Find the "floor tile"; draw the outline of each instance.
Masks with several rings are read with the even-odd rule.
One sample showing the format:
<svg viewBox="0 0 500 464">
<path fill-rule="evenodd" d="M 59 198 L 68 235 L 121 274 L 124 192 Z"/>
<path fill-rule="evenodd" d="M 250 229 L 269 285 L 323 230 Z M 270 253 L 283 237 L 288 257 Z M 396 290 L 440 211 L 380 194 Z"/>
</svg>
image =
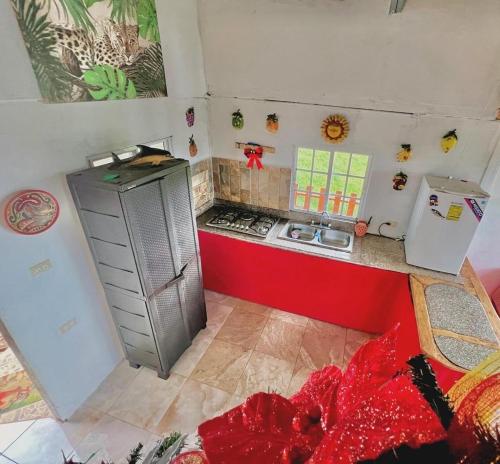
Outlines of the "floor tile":
<svg viewBox="0 0 500 464">
<path fill-rule="evenodd" d="M 99 410 L 103 412 L 107 412 L 125 389 L 134 379 L 139 373 L 141 369 L 135 369 L 129 366 L 128 361 L 125 360 L 120 363 L 91 396 L 86 402 L 84 406 Z"/>
<path fill-rule="evenodd" d="M 201 359 L 191 375 L 192 379 L 202 382 L 230 393 L 234 393 L 239 379 L 245 368 L 251 354 L 251 350 L 247 350 L 241 346 L 215 339 Z"/>
<path fill-rule="evenodd" d="M 67 456 L 75 452 L 73 446 L 69 441 L 60 425 L 60 423 L 54 419 L 39 419 L 10 446 L 2 453 L 7 457 L 19 463 L 26 464 L 57 463 L 61 462 L 62 452 Z"/>
<path fill-rule="evenodd" d="M 0 464 L 19 464 L 14 461 L 9 459 L 1 453 L 0 454 Z"/>
<path fill-rule="evenodd" d="M 207 325 L 205 329 L 200 332 L 200 334 L 207 335 L 213 339 L 217 334 L 224 323 L 233 310 L 233 307 L 219 303 L 213 302 L 206 302 L 207 314 Z"/>
<path fill-rule="evenodd" d="M 220 302 L 224 300 L 227 296 L 228 295 L 226 295 L 209 290 L 204 290 L 206 302 Z"/>
<path fill-rule="evenodd" d="M 0 452 L 2 452 L 26 431 L 34 422 L 33 420 L 27 421 L 0 425 Z"/>
<path fill-rule="evenodd" d="M 11 349 L 7 347 L 6 351 L 0 352 L 0 377 L 6 376 L 6 375 L 22 371 L 24 369 L 20 363 Z"/>
<path fill-rule="evenodd" d="M 306 327 L 308 321 L 308 317 L 300 315 L 276 309 L 272 309 L 270 314 L 270 318 L 274 319 L 278 319 L 287 322 Z"/>
<path fill-rule="evenodd" d="M 222 413 L 231 396 L 230 394 L 224 391 L 190 379 L 184 385 L 181 391 L 161 421 L 156 430 L 157 434 L 169 433 L 173 431 L 177 431 L 185 433 L 191 433 L 195 432 L 201 423 Z"/>
<path fill-rule="evenodd" d="M 345 369 L 352 358 L 356 352 L 363 344 L 372 339 L 377 338 L 377 335 L 367 333 L 351 329 L 347 329 L 346 340 L 343 361 L 343 369 Z"/>
<path fill-rule="evenodd" d="M 86 436 L 83 441 L 76 446 L 79 455 L 84 461 L 94 453 L 96 453 L 92 462 L 110 461 L 116 464 L 126 464 L 126 458 L 134 447 L 139 443 L 145 444 L 151 441 L 152 434 L 147 431 L 131 425 L 107 415 L 104 415 L 96 425 Z"/>
<path fill-rule="evenodd" d="M 217 339 L 242 346 L 249 349 L 253 349 L 258 340 L 267 320 L 265 316 L 244 311 L 233 311 L 226 320 L 224 324 L 216 336 Z"/>
<path fill-rule="evenodd" d="M 313 370 L 320 369 L 326 365 L 333 364 L 341 368 L 343 364 L 343 359 L 346 336 L 346 329 L 342 327 L 310 319 L 306 328 L 299 353 L 299 359 L 306 368 Z"/>
<path fill-rule="evenodd" d="M 203 330 L 202 332 L 198 333 L 191 345 L 182 355 L 177 361 L 171 369 L 171 373 L 175 373 L 185 377 L 189 377 L 201 358 L 205 353 L 213 339 L 209 334 L 205 334 Z"/>
<path fill-rule="evenodd" d="M 241 396 L 236 395 L 232 395 L 228 402 L 225 404 L 223 412 L 226 412 L 232 409 L 241 405 L 245 402 L 246 398 Z"/>
<path fill-rule="evenodd" d="M 82 407 L 68 420 L 60 423 L 60 425 L 68 439 L 71 443 L 75 445 L 82 441 L 85 437 L 97 424 L 102 418 L 104 414 L 103 412 L 84 407 Z"/>
<path fill-rule="evenodd" d="M 279 319 L 269 319 L 266 324 L 256 345 L 255 350 L 274 357 L 288 361 L 295 364 L 301 344 L 305 328 L 300 326 L 283 321 Z"/>
<path fill-rule="evenodd" d="M 248 301 L 243 300 L 239 300 L 235 305 L 235 309 L 252 313 L 262 315 L 268 316 L 271 312 L 271 308 L 260 304 Z"/>
<path fill-rule="evenodd" d="M 300 359 L 298 360 L 296 366 L 294 367 L 294 371 L 288 388 L 286 396 L 289 398 L 298 392 L 302 387 L 310 375 L 310 374 L 315 371 L 304 366 Z"/>
<path fill-rule="evenodd" d="M 171 374 L 169 378 L 165 380 L 158 377 L 155 371 L 148 369 L 143 369 L 139 374 L 124 391 L 123 393 L 108 411 L 108 414 L 123 421 L 141 428 L 150 429 L 154 428 L 159 422 L 181 389 L 186 379 L 176 374 Z"/>
<path fill-rule="evenodd" d="M 272 357 L 268 355 L 254 351 L 251 356 L 246 368 L 238 383 L 235 394 L 245 398 L 257 392 L 275 392 L 285 395 L 292 376 L 294 363 Z"/>
</svg>

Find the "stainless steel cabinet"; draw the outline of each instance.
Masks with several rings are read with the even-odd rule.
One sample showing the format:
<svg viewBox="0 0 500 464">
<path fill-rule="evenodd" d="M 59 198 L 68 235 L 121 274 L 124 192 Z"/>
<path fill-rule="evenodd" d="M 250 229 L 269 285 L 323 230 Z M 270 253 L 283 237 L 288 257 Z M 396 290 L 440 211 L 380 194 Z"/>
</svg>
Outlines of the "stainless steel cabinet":
<svg viewBox="0 0 500 464">
<path fill-rule="evenodd" d="M 68 182 L 119 334 L 128 360 L 133 365 L 143 365 L 156 369 L 161 377 L 167 377 L 171 367 L 189 345 L 194 337 L 207 324 L 195 218 L 191 197 L 191 184 L 189 164 L 183 160 L 173 160 L 168 167 L 137 170 L 118 169 L 115 173 L 118 177 L 110 176 L 110 170 L 106 167 L 88 169 L 67 176 Z"/>
</svg>

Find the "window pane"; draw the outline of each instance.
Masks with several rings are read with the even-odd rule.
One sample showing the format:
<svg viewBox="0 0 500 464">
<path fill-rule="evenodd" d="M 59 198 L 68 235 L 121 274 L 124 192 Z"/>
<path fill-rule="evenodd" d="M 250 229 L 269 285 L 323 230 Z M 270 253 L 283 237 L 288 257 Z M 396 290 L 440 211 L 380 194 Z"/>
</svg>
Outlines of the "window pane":
<svg viewBox="0 0 500 464">
<path fill-rule="evenodd" d="M 348 153 L 339 152 L 335 152 L 334 165 L 333 171 L 337 174 L 347 174 L 349 166 L 349 164 L 350 154 Z"/>
<path fill-rule="evenodd" d="M 350 174 L 352 175 L 364 177 L 366 174 L 368 163 L 369 158 L 367 155 L 353 154 L 351 161 Z"/>
<path fill-rule="evenodd" d="M 357 217 L 359 209 L 359 202 L 355 202 L 344 201 L 342 205 L 342 210 L 341 214 L 344 216 L 349 217 Z"/>
<path fill-rule="evenodd" d="M 329 169 L 330 157 L 330 152 L 326 151 L 317 151 L 319 150 L 315 151 L 314 162 L 314 171 L 316 171 L 328 173 Z"/>
<path fill-rule="evenodd" d="M 300 169 L 312 170 L 313 154 L 313 150 L 311 149 L 299 148 L 298 151 L 297 164 L 297 168 Z"/>
<path fill-rule="evenodd" d="M 311 185 L 310 178 L 311 180 L 311 173 L 307 171 L 303 171 L 297 170 L 296 175 L 296 182 L 298 186 L 298 190 L 302 190 L 306 191 L 307 187 Z"/>
<path fill-rule="evenodd" d="M 321 192 L 321 189 L 324 189 L 326 192 L 327 184 L 327 177 L 329 177 L 325 174 L 320 174 L 314 173 L 312 176 L 312 191 L 315 192 Z"/>
<path fill-rule="evenodd" d="M 330 213 L 337 215 L 341 214 L 342 205 L 343 205 L 342 201 L 342 197 L 340 195 L 336 196 L 335 195 L 333 196 L 329 196 L 329 199 L 327 207 L 327 211 Z"/>
<path fill-rule="evenodd" d="M 349 177 L 347 181 L 346 196 L 350 197 L 352 194 L 356 194 L 357 198 L 360 198 L 362 194 L 363 190 L 364 179 L 359 178 L 355 178 Z"/>
<path fill-rule="evenodd" d="M 295 207 L 300 209 L 304 209 L 305 200 L 305 196 L 300 194 L 299 193 L 296 197 L 295 202 Z"/>
<path fill-rule="evenodd" d="M 343 196 L 344 194 L 345 186 L 347 177 L 343 176 L 334 175 L 331 182 L 330 191 L 331 194 L 334 194 L 340 191 Z"/>
<path fill-rule="evenodd" d="M 311 197 L 309 210 L 317 212 L 319 208 L 319 197 L 317 196 L 313 197 Z"/>
</svg>

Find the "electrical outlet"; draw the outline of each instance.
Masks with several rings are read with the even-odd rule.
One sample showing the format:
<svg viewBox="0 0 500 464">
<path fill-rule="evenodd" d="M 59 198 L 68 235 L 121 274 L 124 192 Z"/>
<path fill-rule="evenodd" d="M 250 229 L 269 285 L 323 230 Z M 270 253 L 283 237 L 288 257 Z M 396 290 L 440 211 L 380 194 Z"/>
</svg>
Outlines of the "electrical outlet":
<svg viewBox="0 0 500 464">
<path fill-rule="evenodd" d="M 67 334 L 66 333 L 69 331 L 77 324 L 77 320 L 74 318 L 66 322 L 59 327 L 59 331 L 61 335 Z"/>
<path fill-rule="evenodd" d="M 396 228 L 398 226 L 398 222 L 396 221 L 388 221 L 388 226 L 394 228 Z"/>
<path fill-rule="evenodd" d="M 41 273 L 45 272 L 49 270 L 53 267 L 51 262 L 50 259 L 47 259 L 30 267 L 30 271 L 33 277 L 34 277 Z"/>
</svg>

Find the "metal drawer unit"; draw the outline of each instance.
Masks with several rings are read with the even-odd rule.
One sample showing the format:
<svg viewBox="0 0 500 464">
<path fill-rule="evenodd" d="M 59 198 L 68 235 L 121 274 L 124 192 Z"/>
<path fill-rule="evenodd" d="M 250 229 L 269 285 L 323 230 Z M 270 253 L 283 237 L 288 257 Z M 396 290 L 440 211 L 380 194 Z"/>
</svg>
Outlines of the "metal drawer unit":
<svg viewBox="0 0 500 464">
<path fill-rule="evenodd" d="M 67 176 L 68 181 L 110 308 L 128 360 L 134 366 L 143 365 L 157 370 L 160 377 L 166 378 L 171 367 L 182 354 L 199 331 L 206 326 L 206 314 L 195 217 L 191 196 L 191 177 L 188 161 L 172 160 L 167 166 L 142 169 L 124 169 L 110 170 L 106 166 L 84 170 Z M 120 176 L 108 176 L 112 172 Z"/>
</svg>

